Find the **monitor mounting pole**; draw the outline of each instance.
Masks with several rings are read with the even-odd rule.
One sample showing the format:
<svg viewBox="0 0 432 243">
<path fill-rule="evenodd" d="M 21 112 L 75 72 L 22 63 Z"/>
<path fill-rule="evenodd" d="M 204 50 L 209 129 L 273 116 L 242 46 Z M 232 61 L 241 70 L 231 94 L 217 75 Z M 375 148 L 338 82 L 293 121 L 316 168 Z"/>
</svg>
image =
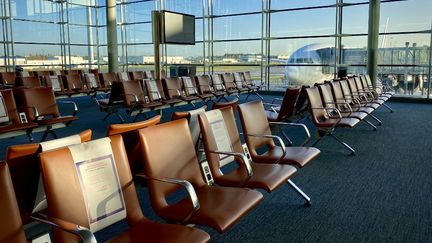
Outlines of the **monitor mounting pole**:
<svg viewBox="0 0 432 243">
<path fill-rule="evenodd" d="M 155 75 L 155 79 L 159 81 L 161 77 L 160 72 L 160 47 L 161 37 L 160 30 L 161 32 L 160 23 L 161 20 L 160 17 L 161 16 L 159 11 L 152 11 L 152 31 L 153 37 L 154 51 L 154 55 Z"/>
</svg>

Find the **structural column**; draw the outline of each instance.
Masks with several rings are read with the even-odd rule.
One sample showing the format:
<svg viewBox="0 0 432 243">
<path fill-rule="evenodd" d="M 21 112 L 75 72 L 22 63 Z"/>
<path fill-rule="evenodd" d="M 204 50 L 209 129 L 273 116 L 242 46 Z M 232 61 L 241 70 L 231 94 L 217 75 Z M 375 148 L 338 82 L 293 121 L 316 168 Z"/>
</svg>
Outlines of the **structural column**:
<svg viewBox="0 0 432 243">
<path fill-rule="evenodd" d="M 107 40 L 108 58 L 108 62 L 109 72 L 117 72 L 118 70 L 118 57 L 117 36 L 117 32 L 116 9 L 116 0 L 106 0 L 106 4 L 107 8 L 106 7 L 107 25 Z"/>
<path fill-rule="evenodd" d="M 369 7 L 369 16 L 368 39 L 368 60 L 367 71 L 372 81 L 374 86 L 376 85 L 377 74 L 378 54 L 379 30 L 380 8 L 380 0 L 370 0 Z"/>
</svg>

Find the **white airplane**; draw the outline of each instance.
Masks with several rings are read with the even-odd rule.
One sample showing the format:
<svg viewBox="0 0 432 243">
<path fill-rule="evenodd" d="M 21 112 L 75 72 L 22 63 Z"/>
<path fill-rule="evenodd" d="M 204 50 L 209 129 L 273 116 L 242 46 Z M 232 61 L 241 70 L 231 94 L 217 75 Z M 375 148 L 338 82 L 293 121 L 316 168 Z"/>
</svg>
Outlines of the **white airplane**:
<svg viewBox="0 0 432 243">
<path fill-rule="evenodd" d="M 322 82 L 333 78 L 333 70 L 327 73 L 323 70 L 327 67 L 319 66 L 310 66 L 312 64 L 321 64 L 326 63 L 324 59 L 331 60 L 333 54 L 332 49 L 330 45 L 318 44 L 311 44 L 300 48 L 293 53 L 288 59 L 287 64 L 296 65 L 294 66 L 287 66 L 285 69 L 285 77 L 289 85 L 309 85 L 313 84 L 317 82 Z M 309 65 L 309 66 L 300 66 L 302 65 Z"/>
</svg>

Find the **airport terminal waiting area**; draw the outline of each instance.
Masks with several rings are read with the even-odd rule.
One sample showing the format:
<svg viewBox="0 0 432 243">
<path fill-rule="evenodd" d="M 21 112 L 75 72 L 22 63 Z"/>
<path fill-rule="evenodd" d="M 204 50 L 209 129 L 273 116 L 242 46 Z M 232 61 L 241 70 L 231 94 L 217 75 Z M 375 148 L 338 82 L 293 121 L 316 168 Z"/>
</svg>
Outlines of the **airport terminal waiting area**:
<svg viewBox="0 0 432 243">
<path fill-rule="evenodd" d="M 0 242 L 111 242 L 423 242 L 430 241 L 432 217 L 429 194 L 432 189 L 430 157 L 430 142 L 432 107 L 428 104 L 393 102 L 391 90 L 374 86 L 368 75 L 354 75 L 301 87 L 288 87 L 284 92 L 276 93 L 265 92 L 262 85 L 252 80 L 249 72 L 225 73 L 184 77 L 166 77 L 156 80 L 152 72 L 105 73 L 73 71 L 59 73 L 45 71 L 40 73 L 1 73 L 0 141 Z"/>
</svg>

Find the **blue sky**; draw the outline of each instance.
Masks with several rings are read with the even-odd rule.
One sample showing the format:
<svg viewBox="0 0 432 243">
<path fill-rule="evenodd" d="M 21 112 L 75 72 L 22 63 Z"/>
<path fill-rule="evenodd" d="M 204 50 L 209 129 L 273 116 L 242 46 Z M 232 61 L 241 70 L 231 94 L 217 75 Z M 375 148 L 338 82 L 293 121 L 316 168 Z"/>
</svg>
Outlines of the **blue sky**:
<svg viewBox="0 0 432 243">
<path fill-rule="evenodd" d="M 335 30 L 335 8 L 319 9 L 272 13 L 271 24 L 271 37 L 313 35 L 333 35 Z M 381 16 L 380 31 L 384 32 L 387 27 L 387 32 L 412 31 L 426 30 L 431 28 L 432 14 L 432 0 L 410 0 L 404 2 L 386 3 L 381 5 Z M 252 38 L 261 38 L 261 14 L 254 15 L 219 18 L 214 19 L 214 36 L 215 40 Z M 60 43 L 60 38 L 58 25 L 14 21 L 14 41 L 54 43 Z M 344 7 L 343 24 L 343 32 L 348 34 L 359 33 L 367 34 L 368 22 L 368 5 Z M 57 21 L 57 9 L 49 2 L 38 0 L 35 5 L 29 0 L 27 10 L 23 12 L 19 5 L 14 8 L 19 9 L 15 17 L 49 21 Z M 262 0 L 235 1 L 231 0 L 214 0 L 214 14 L 218 15 L 260 11 Z M 297 39 L 272 41 L 272 55 L 288 55 L 297 49 L 307 44 L 318 43 L 334 45 L 334 38 L 323 38 L 309 39 Z M 224 53 L 259 53 L 261 49 L 260 41 L 244 41 L 240 42 L 215 43 L 215 54 L 220 55 Z M 201 0 L 166 0 L 167 9 L 202 16 Z M 150 10 L 154 7 L 154 2 L 147 2 L 127 5 L 127 21 L 132 22 L 149 20 Z M 404 46 L 406 41 L 415 42 L 420 46 L 430 44 L 430 34 L 423 34 L 419 35 L 394 35 L 386 39 L 385 46 Z M 329 5 L 334 4 L 336 0 L 312 0 L 302 1 L 272 0 L 272 9 L 298 8 L 319 5 Z M 151 42 L 151 24 L 142 24 L 127 27 L 129 31 L 127 37 L 129 42 Z M 16 53 L 21 55 L 30 53 L 37 54 L 60 54 L 60 47 L 53 45 L 16 45 Z M 78 44 L 86 44 L 88 40 L 86 27 L 71 26 L 71 42 Z M 193 55 L 198 52 L 202 54 L 202 44 L 195 47 L 174 46 L 169 48 L 171 55 Z M 87 22 L 86 9 L 82 7 L 70 7 L 72 11 L 70 18 L 71 22 L 83 24 Z M 364 47 L 368 44 L 366 37 L 346 37 L 343 42 L 346 47 Z M 153 53 L 150 47 L 130 47 L 130 55 L 148 55 Z M 87 47 L 73 47 L 73 54 L 86 55 Z M 100 27 L 99 36 L 101 43 L 106 43 L 106 31 Z M 202 39 L 202 24 L 199 20 L 195 28 L 199 31 L 196 39 Z M 104 9 L 99 9 L 100 19 L 105 16 Z M 346 0 L 343 2 L 361 2 L 358 0 Z M 88 0 L 74 0 L 74 2 L 85 2 Z M 16 3 L 21 4 L 23 0 L 16 0 Z M 94 29 L 94 41 L 96 30 Z M 102 55 L 107 52 L 103 50 Z"/>
</svg>

